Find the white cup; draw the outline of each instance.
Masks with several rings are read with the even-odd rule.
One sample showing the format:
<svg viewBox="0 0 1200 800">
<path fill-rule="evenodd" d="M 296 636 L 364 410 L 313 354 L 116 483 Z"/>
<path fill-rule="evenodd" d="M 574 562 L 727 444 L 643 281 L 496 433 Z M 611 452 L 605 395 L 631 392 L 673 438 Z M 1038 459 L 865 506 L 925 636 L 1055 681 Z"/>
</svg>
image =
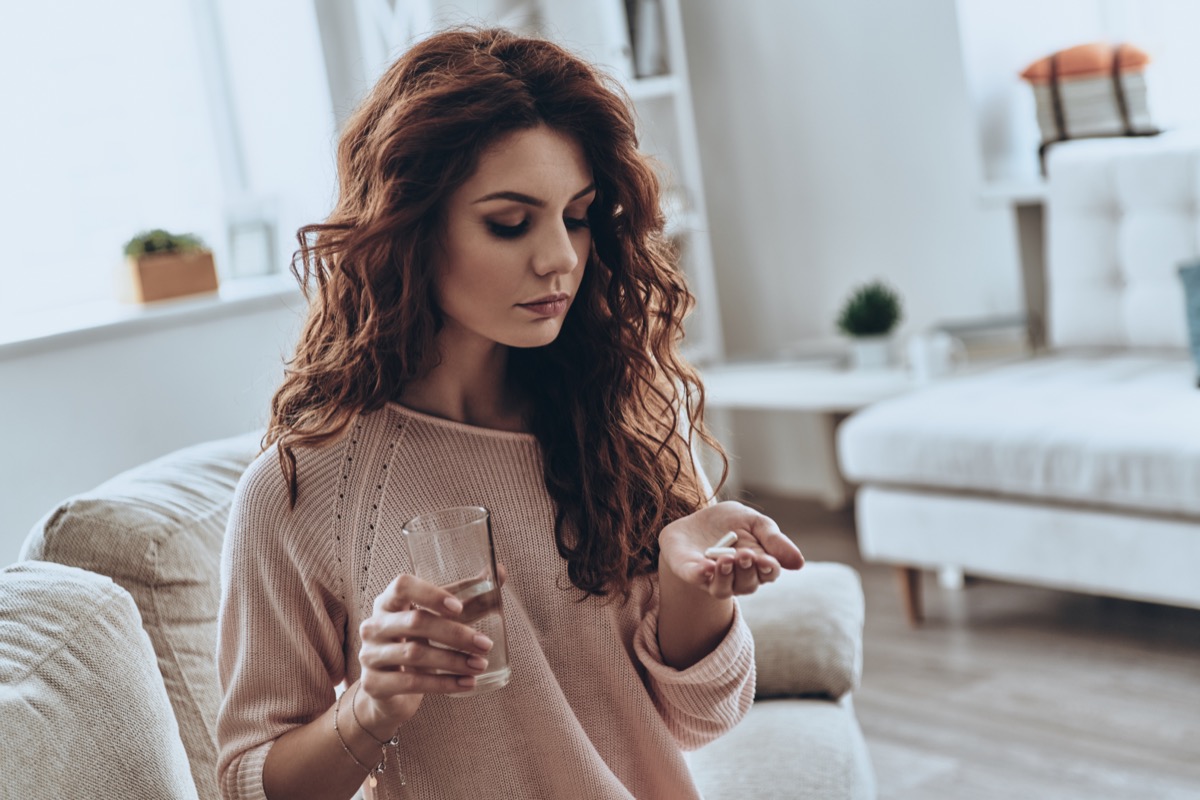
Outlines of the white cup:
<svg viewBox="0 0 1200 800">
<path fill-rule="evenodd" d="M 924 383 L 948 374 L 957 366 L 966 362 L 966 349 L 961 340 L 942 331 L 930 331 L 916 334 L 908 339 L 906 350 L 909 369 L 917 382 Z"/>
</svg>

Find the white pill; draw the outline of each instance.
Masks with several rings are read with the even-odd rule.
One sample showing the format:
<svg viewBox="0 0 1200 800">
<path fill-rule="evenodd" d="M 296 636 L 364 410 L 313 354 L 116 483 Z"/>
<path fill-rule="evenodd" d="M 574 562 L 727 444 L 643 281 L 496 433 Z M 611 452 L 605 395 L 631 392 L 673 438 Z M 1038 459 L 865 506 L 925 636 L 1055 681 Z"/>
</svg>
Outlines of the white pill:
<svg viewBox="0 0 1200 800">
<path fill-rule="evenodd" d="M 738 536 L 736 532 L 731 531 L 722 536 L 712 547 L 719 547 L 723 548 L 728 547 L 737 542 Z"/>
<path fill-rule="evenodd" d="M 732 557 L 736 555 L 736 549 L 731 547 L 724 547 L 715 546 L 708 548 L 705 552 L 705 557 L 713 559 L 723 555 L 727 555 Z"/>
</svg>

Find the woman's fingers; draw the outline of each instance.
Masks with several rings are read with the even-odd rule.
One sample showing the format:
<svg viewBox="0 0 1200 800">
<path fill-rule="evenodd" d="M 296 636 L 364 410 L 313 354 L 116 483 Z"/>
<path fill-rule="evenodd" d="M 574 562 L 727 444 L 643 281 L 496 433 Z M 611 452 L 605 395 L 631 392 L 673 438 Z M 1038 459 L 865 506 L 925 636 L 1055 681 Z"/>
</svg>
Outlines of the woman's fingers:
<svg viewBox="0 0 1200 800">
<path fill-rule="evenodd" d="M 373 697 L 387 697 L 399 695 L 439 693 L 444 694 L 461 692 L 474 686 L 476 680 L 474 675 L 447 674 L 441 675 L 417 671 L 386 671 L 368 670 L 363 673 L 362 682 L 363 690 Z"/>
<path fill-rule="evenodd" d="M 800 550 L 787 536 L 782 533 L 775 522 L 771 518 L 761 514 L 756 514 L 751 521 L 750 529 L 754 538 L 765 552 L 774 557 L 777 564 L 784 568 L 793 570 L 800 569 L 804 563 L 804 558 Z"/>
<path fill-rule="evenodd" d="M 362 623 L 360 634 L 363 641 L 379 644 L 415 638 L 425 638 L 459 651 L 470 653 L 486 654 L 493 646 L 491 639 L 464 624 L 423 609 L 418 608 L 399 612 L 376 614 Z"/>
<path fill-rule="evenodd" d="M 779 578 L 781 571 L 781 567 L 778 561 L 774 557 L 764 553 L 758 553 L 754 561 L 755 568 L 758 574 L 760 582 L 765 583 L 773 582 Z"/>
<path fill-rule="evenodd" d="M 712 595 L 719 598 L 753 593 L 762 585 L 776 580 L 781 572 L 778 562 L 771 556 L 754 547 L 737 548 L 735 555 L 722 554 L 713 559 L 713 569 L 707 571 L 705 580 Z"/>
<path fill-rule="evenodd" d="M 724 599 L 732 596 L 733 592 L 734 575 L 736 567 L 733 557 L 726 555 L 721 555 L 716 560 L 712 579 L 709 584 L 708 588 L 711 595 L 719 599 Z"/>
<path fill-rule="evenodd" d="M 741 595 L 753 593 L 763 583 L 768 582 L 760 573 L 757 562 L 758 553 L 748 548 L 739 549 L 735 561 L 736 565 L 732 590 L 734 594 Z"/>
<path fill-rule="evenodd" d="M 433 673 L 439 671 L 460 675 L 480 674 L 486 669 L 488 661 L 484 655 L 456 651 L 434 646 L 418 637 L 401 642 L 365 645 L 360 652 L 360 662 L 367 668 L 377 670 L 401 670 Z"/>
<path fill-rule="evenodd" d="M 414 605 L 452 615 L 460 613 L 463 607 L 461 602 L 445 589 L 422 580 L 411 574 L 401 574 L 394 579 L 385 590 L 375 599 L 375 613 L 403 611 Z"/>
</svg>

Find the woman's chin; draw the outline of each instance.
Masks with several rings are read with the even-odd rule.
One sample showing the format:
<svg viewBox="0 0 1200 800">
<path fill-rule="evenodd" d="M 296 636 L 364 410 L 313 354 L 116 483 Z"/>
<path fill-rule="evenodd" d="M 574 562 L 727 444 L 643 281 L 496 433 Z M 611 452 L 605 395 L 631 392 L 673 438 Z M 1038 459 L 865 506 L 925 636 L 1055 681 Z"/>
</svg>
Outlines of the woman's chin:
<svg viewBox="0 0 1200 800">
<path fill-rule="evenodd" d="M 561 324 L 543 325 L 540 330 L 523 332 L 519 336 L 514 336 L 506 343 L 511 347 L 525 349 L 530 349 L 547 346 L 557 339 L 561 331 Z"/>
</svg>

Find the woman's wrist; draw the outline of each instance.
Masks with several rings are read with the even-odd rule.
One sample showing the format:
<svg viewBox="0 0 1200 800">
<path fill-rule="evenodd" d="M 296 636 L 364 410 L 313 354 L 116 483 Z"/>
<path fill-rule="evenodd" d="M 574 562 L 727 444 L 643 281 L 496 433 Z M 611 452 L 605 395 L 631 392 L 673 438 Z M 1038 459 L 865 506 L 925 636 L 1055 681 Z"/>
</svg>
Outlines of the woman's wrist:
<svg viewBox="0 0 1200 800">
<path fill-rule="evenodd" d="M 733 619 L 733 598 L 716 598 L 708 592 L 685 581 L 659 559 L 659 587 L 660 595 L 657 639 L 664 663 L 676 669 L 685 669 L 697 662 L 714 649 L 727 634 Z"/>
<path fill-rule="evenodd" d="M 361 682 L 356 682 L 354 686 L 349 689 L 352 693 L 350 705 L 354 723 L 363 731 L 379 743 L 385 743 L 393 739 L 403 720 L 384 714 L 377 704 L 371 701 L 370 697 L 361 691 Z"/>
</svg>

